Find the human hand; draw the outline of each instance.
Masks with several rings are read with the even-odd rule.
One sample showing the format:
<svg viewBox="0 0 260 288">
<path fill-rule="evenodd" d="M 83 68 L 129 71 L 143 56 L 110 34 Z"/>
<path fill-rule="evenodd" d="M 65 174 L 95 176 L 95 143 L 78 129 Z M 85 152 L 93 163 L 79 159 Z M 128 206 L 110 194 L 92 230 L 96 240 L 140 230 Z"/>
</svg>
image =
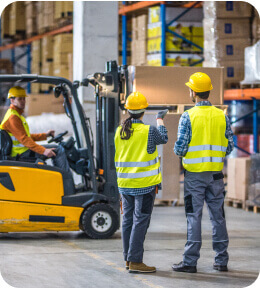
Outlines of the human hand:
<svg viewBox="0 0 260 288">
<path fill-rule="evenodd" d="M 49 149 L 45 149 L 44 153 L 42 154 L 48 158 L 51 158 L 56 156 L 55 151 L 54 153 L 55 148 L 51 148 Z"/>
<path fill-rule="evenodd" d="M 156 119 L 163 119 L 168 112 L 170 110 L 167 109 L 159 111 L 157 115 L 156 114 Z"/>
<path fill-rule="evenodd" d="M 55 135 L 55 131 L 53 130 L 48 130 L 46 134 L 47 137 L 51 136 L 54 137 Z"/>
</svg>

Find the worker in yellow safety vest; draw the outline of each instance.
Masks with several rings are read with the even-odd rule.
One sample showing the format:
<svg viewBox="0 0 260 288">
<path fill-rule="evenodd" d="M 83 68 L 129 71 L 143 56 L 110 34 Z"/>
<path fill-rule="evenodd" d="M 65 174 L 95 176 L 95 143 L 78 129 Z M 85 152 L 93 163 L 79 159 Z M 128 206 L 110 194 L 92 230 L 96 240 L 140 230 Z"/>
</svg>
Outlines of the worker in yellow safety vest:
<svg viewBox="0 0 260 288">
<path fill-rule="evenodd" d="M 125 107 L 128 111 L 129 117 L 117 128 L 115 138 L 115 162 L 118 186 L 122 200 L 123 216 L 122 229 L 123 251 L 124 259 L 126 262 L 126 268 L 131 273 L 151 273 L 156 271 L 156 268 L 148 266 L 143 263 L 144 241 L 145 237 L 150 221 L 156 192 L 162 180 L 161 171 L 158 153 L 156 145 L 163 144 L 168 142 L 167 130 L 163 122 L 163 117 L 167 114 L 168 109 L 158 112 L 156 119 L 158 128 L 149 125 L 145 125 L 142 121 L 145 111 L 148 106 L 146 98 L 139 92 L 133 92 L 127 99 Z"/>
<path fill-rule="evenodd" d="M 178 138 L 175 144 L 174 149 L 175 154 L 182 157 L 183 166 L 185 170 L 184 187 L 184 193 L 185 209 L 187 220 L 187 240 L 183 257 L 183 261 L 172 266 L 174 271 L 180 272 L 197 273 L 197 262 L 200 256 L 201 240 L 201 226 L 202 212 L 205 200 L 207 205 L 213 230 L 212 234 L 213 248 L 216 254 L 213 269 L 221 271 L 227 271 L 228 258 L 229 259 L 227 250 L 229 241 L 226 225 L 224 210 L 224 203 L 225 191 L 222 171 L 224 163 L 225 156 L 231 153 L 234 147 L 233 135 L 228 118 L 221 109 L 214 107 L 208 100 L 210 92 L 213 88 L 210 77 L 204 73 L 198 72 L 191 75 L 189 80 L 186 84 L 190 90 L 190 96 L 192 100 L 196 105 L 191 109 L 183 113 L 179 121 L 178 134 Z"/>
<path fill-rule="evenodd" d="M 54 165 L 68 172 L 71 178 L 72 176 L 68 162 L 67 160 L 64 148 L 60 145 L 53 147 L 53 145 L 39 145 L 34 141 L 41 141 L 45 140 L 50 136 L 54 137 L 56 131 L 52 130 L 48 130 L 46 133 L 30 134 L 29 126 L 23 114 L 26 104 L 26 99 L 27 95 L 25 89 L 19 86 L 14 86 L 9 90 L 8 95 L 8 99 L 10 99 L 11 104 L 4 117 L 0 125 L 0 129 L 4 130 L 8 133 L 11 138 L 12 142 L 12 146 L 11 157 L 15 157 L 17 159 L 26 161 L 30 158 L 37 158 L 43 155 L 48 158 L 52 158 Z"/>
</svg>

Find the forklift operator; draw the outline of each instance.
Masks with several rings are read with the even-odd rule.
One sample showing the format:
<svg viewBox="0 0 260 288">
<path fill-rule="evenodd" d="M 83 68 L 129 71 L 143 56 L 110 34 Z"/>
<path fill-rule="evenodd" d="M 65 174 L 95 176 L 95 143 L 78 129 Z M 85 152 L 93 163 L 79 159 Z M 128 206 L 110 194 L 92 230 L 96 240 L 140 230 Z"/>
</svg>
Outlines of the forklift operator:
<svg viewBox="0 0 260 288">
<path fill-rule="evenodd" d="M 54 137 L 55 131 L 50 129 L 47 133 L 34 134 L 30 134 L 28 124 L 25 119 L 22 115 L 24 111 L 27 96 L 25 90 L 19 86 L 15 86 L 10 89 L 8 94 L 8 98 L 12 102 L 4 117 L 3 121 L 1 122 L 0 129 L 6 130 L 11 138 L 13 143 L 12 148 L 11 157 L 16 157 L 20 159 L 32 157 L 36 158 L 40 155 L 44 155 L 48 158 L 53 158 L 53 164 L 58 167 L 66 171 L 71 173 L 64 149 L 60 144 L 57 148 L 50 148 L 54 145 L 49 145 L 43 146 L 36 144 L 35 141 L 41 141 L 45 140 L 50 136 Z"/>
</svg>

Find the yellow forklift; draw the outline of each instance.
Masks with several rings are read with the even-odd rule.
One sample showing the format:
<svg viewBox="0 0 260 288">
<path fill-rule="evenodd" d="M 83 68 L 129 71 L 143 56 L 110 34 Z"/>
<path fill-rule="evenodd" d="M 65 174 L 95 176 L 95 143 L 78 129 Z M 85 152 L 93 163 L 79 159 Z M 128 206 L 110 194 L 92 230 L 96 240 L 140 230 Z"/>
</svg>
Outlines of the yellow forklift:
<svg viewBox="0 0 260 288">
<path fill-rule="evenodd" d="M 26 74 L 18 75 L 0 75 L 0 83 L 7 85 L 46 83 L 54 85 L 54 97 L 64 97 L 64 112 L 70 118 L 74 133 L 74 137 L 70 137 L 65 141 L 63 137 L 67 134 L 66 130 L 49 141 L 63 146 L 71 169 L 81 176 L 82 183 L 76 187 L 73 181 L 66 172 L 58 168 L 46 164 L 45 159 L 26 158 L 26 162 L 19 161 L 19 157 L 11 158 L 12 140 L 6 131 L 0 130 L 0 232 L 65 231 L 72 231 L 83 230 L 89 238 L 100 239 L 111 237 L 120 226 L 120 204 L 114 164 L 114 134 L 119 122 L 120 95 L 127 94 L 127 67 L 118 67 L 115 61 L 107 62 L 107 70 L 103 73 L 96 73 L 80 81 L 71 82 L 65 78 L 48 76 Z M 96 154 L 94 157 L 94 141 L 89 119 L 86 115 L 78 99 L 77 90 L 80 85 L 86 86 L 91 85 L 95 87 L 96 109 Z"/>
</svg>

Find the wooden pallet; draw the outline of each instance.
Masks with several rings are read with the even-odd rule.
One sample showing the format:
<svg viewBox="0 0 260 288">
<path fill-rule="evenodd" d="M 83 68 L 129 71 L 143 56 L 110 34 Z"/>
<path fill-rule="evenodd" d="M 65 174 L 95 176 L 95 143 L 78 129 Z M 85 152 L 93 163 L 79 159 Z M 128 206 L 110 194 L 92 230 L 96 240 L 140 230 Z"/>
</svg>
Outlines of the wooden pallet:
<svg viewBox="0 0 260 288">
<path fill-rule="evenodd" d="M 255 213 L 260 213 L 260 206 L 256 205 L 255 203 L 249 200 L 247 200 L 245 204 L 245 210 L 248 211 L 253 211 Z"/>
<path fill-rule="evenodd" d="M 226 206 L 236 208 L 245 209 L 245 201 L 236 199 L 226 198 L 225 201 Z"/>
<path fill-rule="evenodd" d="M 172 200 L 167 200 L 155 199 L 154 206 L 165 206 L 163 207 L 170 206 L 183 206 L 183 205 L 178 199 Z"/>
</svg>

